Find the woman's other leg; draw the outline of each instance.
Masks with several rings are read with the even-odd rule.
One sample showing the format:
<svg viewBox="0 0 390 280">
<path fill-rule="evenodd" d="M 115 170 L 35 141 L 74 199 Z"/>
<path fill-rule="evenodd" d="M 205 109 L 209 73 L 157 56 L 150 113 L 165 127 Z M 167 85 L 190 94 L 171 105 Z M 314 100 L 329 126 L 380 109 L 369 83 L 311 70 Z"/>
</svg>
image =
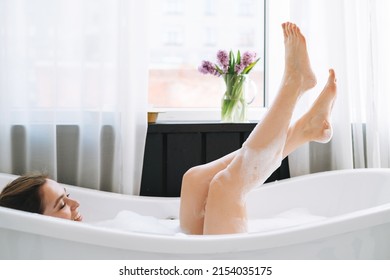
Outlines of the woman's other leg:
<svg viewBox="0 0 390 280">
<path fill-rule="evenodd" d="M 217 173 L 225 169 L 234 158 L 239 151 L 236 151 L 222 158 L 209 163 L 191 168 L 183 177 L 180 213 L 181 227 L 187 232 L 191 234 L 203 234 L 205 206 L 211 181 Z M 328 81 L 321 93 L 308 112 L 303 115 L 295 124 L 289 127 L 286 143 L 283 152 L 283 158 L 287 156 L 292 152 L 305 143 L 312 141 L 323 143 L 327 142 L 331 139 L 332 133 L 332 128 L 330 124 L 330 115 L 336 95 L 336 81 L 334 71 L 330 70 Z"/>
<path fill-rule="evenodd" d="M 181 225 L 183 229 L 192 234 L 202 234 L 203 230 L 205 206 L 210 183 L 213 177 L 220 171 L 227 167 L 238 152 L 238 150 L 222 158 L 204 165 L 198 166 L 190 169 L 183 178 L 180 214 Z M 331 128 L 329 122 L 330 112 L 336 92 L 334 73 L 331 69 L 328 83 L 321 94 L 317 99 L 311 109 L 304 115 L 292 126 L 288 130 L 286 143 L 283 152 L 283 158 L 301 145 L 310 141 L 325 142 L 330 140 L 331 134 Z"/>
<path fill-rule="evenodd" d="M 184 175 L 182 179 L 180 201 L 180 225 L 183 231 L 189 234 L 195 234 L 199 235 L 203 234 L 205 207 L 209 189 L 210 183 L 216 174 L 228 166 L 238 152 L 237 150 L 221 158 L 203 165 L 196 166 L 188 170 Z"/>
<path fill-rule="evenodd" d="M 289 124 L 296 104 L 302 93 L 316 85 L 316 79 L 311 69 L 305 39 L 296 25 L 289 23 L 283 24 L 285 47 L 285 70 L 280 89 L 273 103 L 262 122 L 258 124 L 242 147 L 228 166 L 217 174 L 211 181 L 205 209 L 204 228 L 204 234 L 218 234 L 246 232 L 246 211 L 245 202 L 246 194 L 256 185 L 264 182 L 273 171 L 279 166 L 283 156 L 283 152 L 287 137 Z"/>
<path fill-rule="evenodd" d="M 308 142 L 313 141 L 321 143 L 326 143 L 330 141 L 332 137 L 333 131 L 330 121 L 331 113 L 335 99 L 336 99 L 337 89 L 335 73 L 333 69 L 330 69 L 327 83 L 309 110 L 288 129 L 286 144 L 283 151 L 283 158 L 285 157 L 302 145 Z"/>
<path fill-rule="evenodd" d="M 205 206 L 211 181 L 217 173 L 225 169 L 234 158 L 239 151 L 236 151 L 221 158 L 209 163 L 191 168 L 183 177 L 180 212 L 181 227 L 187 232 L 191 234 L 203 234 Z M 283 158 L 287 156 L 292 152 L 302 145 L 308 142 L 313 141 L 324 143 L 330 141 L 332 134 L 332 128 L 330 124 L 330 115 L 336 94 L 336 81 L 334 71 L 330 70 L 328 81 L 321 93 L 312 106 L 295 124 L 289 127 L 286 143 L 283 152 Z"/>
</svg>

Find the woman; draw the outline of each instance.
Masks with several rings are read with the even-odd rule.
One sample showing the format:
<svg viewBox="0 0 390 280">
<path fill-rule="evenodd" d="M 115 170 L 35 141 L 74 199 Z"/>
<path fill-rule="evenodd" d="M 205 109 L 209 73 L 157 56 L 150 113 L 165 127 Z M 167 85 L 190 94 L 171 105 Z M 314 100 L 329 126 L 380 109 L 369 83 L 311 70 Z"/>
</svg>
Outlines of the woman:
<svg viewBox="0 0 390 280">
<path fill-rule="evenodd" d="M 180 211 L 180 224 L 183 231 L 190 234 L 222 234 L 247 232 L 247 219 L 245 201 L 248 192 L 256 186 L 263 183 L 280 164 L 283 158 L 303 144 L 309 141 L 328 142 L 332 135 L 332 128 L 329 122 L 330 114 L 336 95 L 336 81 L 334 71 L 330 69 L 328 81 L 323 90 L 309 111 L 304 115 L 293 125 L 289 127 L 294 108 L 301 95 L 316 85 L 316 78 L 311 69 L 305 39 L 296 25 L 291 23 L 284 23 L 282 27 L 284 36 L 285 52 L 285 69 L 280 88 L 274 102 L 268 111 L 265 117 L 255 128 L 241 149 L 210 163 L 192 168 L 183 176 Z M 82 217 L 78 212 L 78 202 L 69 198 L 65 191 L 54 181 L 38 176 L 19 177 L 5 188 L 0 196 L 0 205 L 9 207 L 77 221 L 81 221 Z"/>
<path fill-rule="evenodd" d="M 82 217 L 78 211 L 79 203 L 75 200 L 71 199 L 64 188 L 63 188 L 55 181 L 48 179 L 47 176 L 40 174 L 35 174 L 33 175 L 27 175 L 19 177 L 6 186 L 0 195 L 0 206 L 26 211 L 50 216 L 78 221 L 82 221 Z"/>
</svg>

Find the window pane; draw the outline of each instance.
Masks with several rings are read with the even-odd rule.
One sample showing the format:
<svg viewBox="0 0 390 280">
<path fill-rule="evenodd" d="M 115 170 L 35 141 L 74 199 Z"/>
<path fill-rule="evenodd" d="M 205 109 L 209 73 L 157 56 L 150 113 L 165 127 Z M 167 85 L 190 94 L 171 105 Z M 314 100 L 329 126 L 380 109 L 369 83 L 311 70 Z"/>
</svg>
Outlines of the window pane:
<svg viewBox="0 0 390 280">
<path fill-rule="evenodd" d="M 197 69 L 203 60 L 209 60 L 216 63 L 216 54 L 218 50 L 235 51 L 255 51 L 260 60 L 249 74 L 250 78 L 255 82 L 257 89 L 257 97 L 251 106 L 263 106 L 264 46 L 264 0 L 200 0 L 196 1 L 186 0 L 150 0 L 150 23 L 149 28 L 150 40 L 149 102 L 153 107 L 178 108 L 220 107 L 220 103 L 223 93 L 223 78 L 201 74 Z"/>
</svg>

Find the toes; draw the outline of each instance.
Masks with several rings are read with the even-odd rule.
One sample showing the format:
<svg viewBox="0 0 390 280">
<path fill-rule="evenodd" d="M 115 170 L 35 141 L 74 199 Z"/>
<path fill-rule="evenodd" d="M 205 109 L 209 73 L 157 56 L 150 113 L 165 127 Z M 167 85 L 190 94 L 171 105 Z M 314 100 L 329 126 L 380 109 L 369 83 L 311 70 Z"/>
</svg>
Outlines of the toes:
<svg viewBox="0 0 390 280">
<path fill-rule="evenodd" d="M 282 24 L 283 30 L 283 31 L 285 38 L 289 37 L 290 35 L 290 29 L 289 24 L 291 23 L 287 22 Z"/>
<path fill-rule="evenodd" d="M 293 35 L 292 28 L 292 23 L 288 22 L 287 28 L 288 30 L 288 35 L 291 36 Z"/>
<path fill-rule="evenodd" d="M 282 24 L 284 36 L 287 38 L 288 37 L 291 35 L 290 24 L 289 22 L 286 22 Z"/>
<path fill-rule="evenodd" d="M 285 38 L 288 36 L 287 31 L 287 23 L 283 23 L 282 25 L 283 33 Z"/>
<path fill-rule="evenodd" d="M 292 23 L 291 26 L 291 33 L 296 36 L 298 34 L 297 31 L 297 26 L 296 25 Z"/>
<path fill-rule="evenodd" d="M 335 76 L 335 73 L 333 69 L 329 69 L 329 73 L 327 85 L 326 83 L 325 88 L 330 88 L 334 91 L 336 91 L 337 86 L 336 82 L 337 80 Z"/>
<path fill-rule="evenodd" d="M 335 72 L 334 69 L 329 69 L 329 76 L 328 80 L 331 81 L 336 82 Z"/>
<path fill-rule="evenodd" d="M 299 35 L 303 37 L 303 36 L 300 31 L 299 27 L 295 24 L 290 22 L 286 22 L 282 24 L 283 32 L 285 39 L 286 37 L 295 36 L 299 36 Z"/>
</svg>

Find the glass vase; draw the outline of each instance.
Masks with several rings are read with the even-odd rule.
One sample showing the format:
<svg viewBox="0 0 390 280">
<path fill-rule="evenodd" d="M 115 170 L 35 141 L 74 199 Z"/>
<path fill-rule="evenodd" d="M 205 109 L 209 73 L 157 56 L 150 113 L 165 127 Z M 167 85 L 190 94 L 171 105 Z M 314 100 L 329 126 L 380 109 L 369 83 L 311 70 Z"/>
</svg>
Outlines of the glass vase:
<svg viewBox="0 0 390 280">
<path fill-rule="evenodd" d="M 232 123 L 248 122 L 247 109 L 248 111 L 248 105 L 253 101 L 256 94 L 256 89 L 254 83 L 249 79 L 248 75 L 244 74 L 225 74 L 223 76 L 225 88 L 225 92 L 222 99 L 221 110 L 221 122 Z"/>
</svg>

